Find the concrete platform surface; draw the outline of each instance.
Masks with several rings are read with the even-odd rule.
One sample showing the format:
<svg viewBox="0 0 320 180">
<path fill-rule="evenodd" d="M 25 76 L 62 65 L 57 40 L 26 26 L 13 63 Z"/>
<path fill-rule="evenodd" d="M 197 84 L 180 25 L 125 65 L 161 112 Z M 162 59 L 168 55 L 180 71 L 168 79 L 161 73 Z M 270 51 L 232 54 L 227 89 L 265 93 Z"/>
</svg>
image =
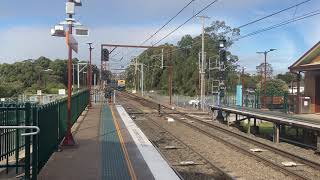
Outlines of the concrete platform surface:
<svg viewBox="0 0 320 180">
<path fill-rule="evenodd" d="M 100 179 L 101 175 L 100 164 L 101 166 L 101 157 L 99 141 L 100 117 L 101 105 L 94 105 L 88 112 L 86 116 L 78 128 L 73 134 L 76 142 L 78 145 L 73 148 L 64 149 L 60 152 L 54 153 L 38 175 L 38 180 L 95 180 Z"/>
<path fill-rule="evenodd" d="M 116 106 L 104 104 L 102 105 L 95 105 L 90 109 L 85 117 L 82 121 L 78 122 L 74 132 L 74 138 L 78 145 L 73 148 L 67 148 L 53 154 L 38 176 L 38 179 L 43 180 L 116 180 L 150 180 L 154 179 L 159 180 L 178 180 L 179 178 L 169 164 L 164 160 L 160 154 L 139 128 L 133 121 L 122 106 Z"/>
<path fill-rule="evenodd" d="M 129 133 L 132 139 L 132 144 L 133 142 L 141 155 L 148 168 L 153 176 L 154 179 L 159 180 L 178 180 L 180 179 L 174 171 L 152 144 L 147 138 L 143 132 L 140 129 L 134 122 L 129 115 L 121 105 L 116 105 L 116 108 L 121 120 L 122 120 L 125 127 Z M 134 156 L 130 156 L 131 159 Z"/>
</svg>

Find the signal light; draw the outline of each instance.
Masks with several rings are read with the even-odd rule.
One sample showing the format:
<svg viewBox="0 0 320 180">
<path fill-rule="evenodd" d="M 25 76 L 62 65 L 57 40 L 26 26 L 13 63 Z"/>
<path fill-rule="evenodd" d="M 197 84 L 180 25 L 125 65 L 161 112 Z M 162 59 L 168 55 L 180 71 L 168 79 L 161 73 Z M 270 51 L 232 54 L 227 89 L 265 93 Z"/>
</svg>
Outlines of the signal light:
<svg viewBox="0 0 320 180">
<path fill-rule="evenodd" d="M 226 62 L 227 61 L 227 57 L 226 52 L 225 50 L 220 50 L 220 61 L 222 62 Z"/>
<path fill-rule="evenodd" d="M 109 61 L 109 50 L 107 49 L 102 49 L 101 55 L 102 57 L 101 61 Z"/>
</svg>

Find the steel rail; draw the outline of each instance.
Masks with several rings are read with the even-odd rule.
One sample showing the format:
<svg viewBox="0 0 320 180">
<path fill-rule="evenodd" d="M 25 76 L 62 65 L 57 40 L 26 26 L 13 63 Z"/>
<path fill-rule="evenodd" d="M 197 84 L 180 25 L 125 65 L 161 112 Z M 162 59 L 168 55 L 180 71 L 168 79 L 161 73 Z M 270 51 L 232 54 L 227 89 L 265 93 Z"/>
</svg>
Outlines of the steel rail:
<svg viewBox="0 0 320 180">
<path fill-rule="evenodd" d="M 209 127 L 222 131 L 232 136 L 236 136 L 242 140 L 256 145 L 272 151 L 275 153 L 290 159 L 293 159 L 308 165 L 316 169 L 320 169 L 320 164 L 318 163 L 301 157 L 290 153 L 279 149 L 263 143 L 252 139 L 248 139 L 246 136 L 233 132 L 210 123 L 205 122 L 194 117 L 185 114 L 181 115 L 189 118 Z M 258 155 L 254 154 L 251 152 L 227 141 L 222 138 L 219 137 L 205 131 L 196 126 L 179 119 L 176 120 L 190 127 L 195 129 L 204 134 L 217 140 L 222 142 L 231 147 L 239 149 L 243 149 L 241 151 L 249 155 L 250 156 L 254 156 L 268 164 L 278 168 L 279 169 L 284 173 L 289 175 L 294 176 L 300 179 L 308 179 L 308 178 L 295 172 L 274 163 L 268 159 L 265 158 Z M 135 95 L 130 94 L 132 98 L 137 98 L 144 101 L 152 104 L 156 105 L 158 104 L 150 100 L 145 99 Z M 177 111 L 178 110 L 173 110 L 168 107 L 164 105 L 161 106 L 164 107 L 169 110 L 173 111 Z M 173 117 L 174 118 L 175 117 L 171 115 L 171 117 Z"/>
<path fill-rule="evenodd" d="M 207 163 L 211 166 L 213 170 L 217 171 L 219 173 L 225 178 L 222 179 L 231 180 L 235 180 L 236 178 L 224 171 L 223 170 L 212 163 L 206 158 L 191 147 L 187 144 L 185 143 L 179 138 L 167 130 L 162 126 L 150 117 L 150 113 L 143 113 L 143 111 L 135 106 L 133 106 L 130 102 L 131 108 L 132 110 L 133 108 L 131 107 L 133 107 L 137 110 L 141 112 L 140 116 L 141 115 L 147 115 L 143 117 L 146 117 L 149 121 L 147 122 L 152 122 L 155 126 L 164 131 L 174 138 L 175 139 L 180 143 L 191 150 L 194 153 L 200 157 Z M 174 169 L 175 172 L 177 172 L 173 167 L 171 168 Z M 148 126 L 150 127 L 151 126 L 147 124 L 147 126 Z M 131 114 L 130 112 L 127 113 Z M 180 173 L 179 176 L 181 176 Z M 162 154 L 160 151 L 159 152 Z M 126 103 L 128 103 L 127 101 Z"/>
</svg>

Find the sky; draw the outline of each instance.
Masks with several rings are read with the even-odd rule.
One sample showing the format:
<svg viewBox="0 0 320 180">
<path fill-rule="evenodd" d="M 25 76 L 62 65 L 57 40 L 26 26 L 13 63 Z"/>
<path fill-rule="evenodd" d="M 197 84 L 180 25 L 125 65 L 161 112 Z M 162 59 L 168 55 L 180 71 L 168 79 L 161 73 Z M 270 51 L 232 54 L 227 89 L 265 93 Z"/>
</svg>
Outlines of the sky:
<svg viewBox="0 0 320 180">
<path fill-rule="evenodd" d="M 99 64 L 100 58 L 100 43 L 132 44 L 139 45 L 180 10 L 184 6 L 191 0 L 83 0 L 83 6 L 76 8 L 75 19 L 90 29 L 90 35 L 86 37 L 76 37 L 79 43 L 79 53 L 73 56 L 83 60 L 88 60 L 88 48 L 85 42 L 93 42 L 95 47 L 93 54 L 94 64 Z M 44 56 L 54 59 L 59 58 L 67 59 L 67 53 L 65 39 L 51 36 L 50 29 L 65 18 L 65 0 L 44 1 L 34 0 L 23 1 L 19 0 L 2 0 L 0 8 L 0 63 L 12 63 L 28 59 L 33 59 Z M 247 72 L 254 73 L 256 66 L 263 62 L 263 56 L 255 52 L 274 48 L 278 50 L 268 54 L 268 62 L 272 64 L 276 74 L 287 71 L 288 67 L 320 40 L 319 15 L 306 19 L 253 36 L 236 41 L 229 50 L 235 55 L 239 56 L 239 65 L 245 67 Z M 205 25 L 209 26 L 212 21 L 222 20 L 232 27 L 237 27 L 243 24 L 306 0 L 219 0 L 200 15 L 210 16 Z M 303 5 L 249 26 L 240 30 L 242 35 L 261 29 L 309 12 L 320 9 L 320 0 L 311 0 Z M 196 0 L 155 37 L 144 45 L 150 45 L 164 36 L 208 4 L 214 0 Z M 201 34 L 201 24 L 199 19 L 195 18 L 162 42 L 176 44 L 182 36 L 188 34 L 195 36 Z M 121 66 L 126 66 L 132 57 L 137 55 L 141 50 L 121 48 L 116 50 L 112 60 L 112 67 L 117 68 Z M 122 62 L 117 60 L 124 56 Z"/>
</svg>

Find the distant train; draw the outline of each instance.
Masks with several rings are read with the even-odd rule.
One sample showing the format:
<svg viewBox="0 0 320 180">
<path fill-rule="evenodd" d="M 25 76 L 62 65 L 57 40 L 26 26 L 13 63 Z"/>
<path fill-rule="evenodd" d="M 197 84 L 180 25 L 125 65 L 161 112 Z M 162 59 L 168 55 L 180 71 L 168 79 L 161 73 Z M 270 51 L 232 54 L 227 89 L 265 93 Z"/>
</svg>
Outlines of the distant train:
<svg viewBox="0 0 320 180">
<path fill-rule="evenodd" d="M 125 80 L 118 80 L 117 86 L 117 90 L 120 91 L 124 91 L 125 89 L 125 82 L 126 84 Z"/>
</svg>

